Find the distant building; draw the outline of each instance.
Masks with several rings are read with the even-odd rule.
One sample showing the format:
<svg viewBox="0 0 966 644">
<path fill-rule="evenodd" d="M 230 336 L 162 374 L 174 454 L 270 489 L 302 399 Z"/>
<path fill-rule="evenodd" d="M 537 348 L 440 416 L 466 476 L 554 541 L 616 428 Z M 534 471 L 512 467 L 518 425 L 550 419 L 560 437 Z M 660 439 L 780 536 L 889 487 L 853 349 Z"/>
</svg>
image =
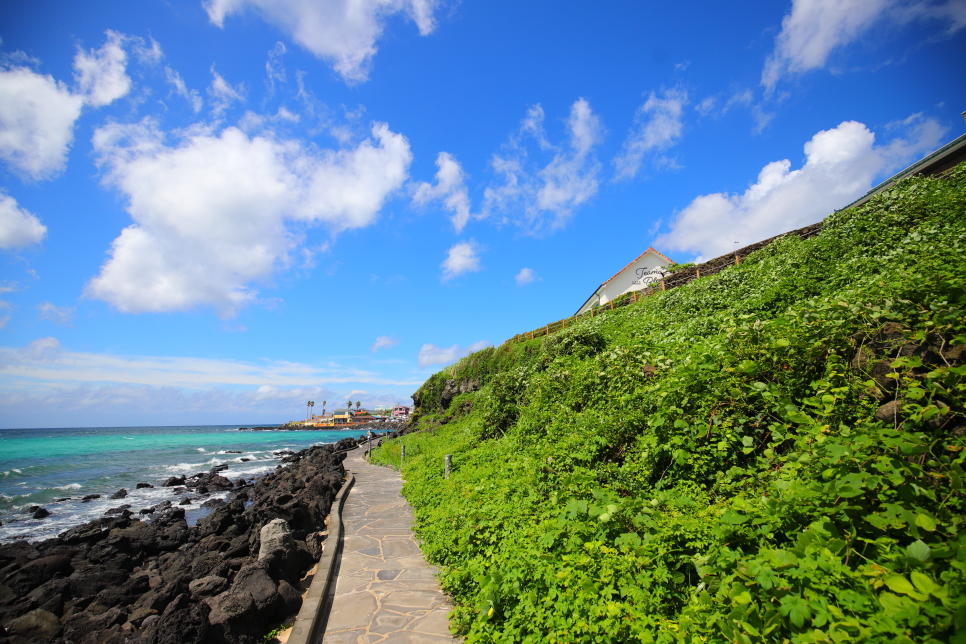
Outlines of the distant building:
<svg viewBox="0 0 966 644">
<path fill-rule="evenodd" d="M 643 289 L 650 285 L 661 281 L 667 272 L 667 267 L 675 262 L 654 249 L 650 246 L 646 251 L 597 288 L 594 292 L 577 311 L 577 315 L 598 306 L 604 305 L 626 293 Z"/>
<path fill-rule="evenodd" d="M 410 411 L 410 407 L 401 405 L 393 407 L 392 414 L 393 418 L 408 417 Z"/>
</svg>

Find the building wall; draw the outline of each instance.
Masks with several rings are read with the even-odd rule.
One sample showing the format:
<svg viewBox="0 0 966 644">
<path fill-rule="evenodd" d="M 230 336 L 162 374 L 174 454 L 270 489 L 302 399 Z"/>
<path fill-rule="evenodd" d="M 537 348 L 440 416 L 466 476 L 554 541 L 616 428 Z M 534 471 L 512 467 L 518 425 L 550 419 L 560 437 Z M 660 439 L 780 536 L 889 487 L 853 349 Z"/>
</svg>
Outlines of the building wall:
<svg viewBox="0 0 966 644">
<path fill-rule="evenodd" d="M 646 288 L 650 283 L 660 282 L 662 275 L 661 270 L 666 268 L 668 261 L 656 253 L 649 252 L 625 269 L 604 286 L 598 290 L 600 305 L 605 304 L 628 292 Z M 579 313 L 589 310 L 598 301 L 598 297 L 593 297 L 580 308 Z"/>
</svg>

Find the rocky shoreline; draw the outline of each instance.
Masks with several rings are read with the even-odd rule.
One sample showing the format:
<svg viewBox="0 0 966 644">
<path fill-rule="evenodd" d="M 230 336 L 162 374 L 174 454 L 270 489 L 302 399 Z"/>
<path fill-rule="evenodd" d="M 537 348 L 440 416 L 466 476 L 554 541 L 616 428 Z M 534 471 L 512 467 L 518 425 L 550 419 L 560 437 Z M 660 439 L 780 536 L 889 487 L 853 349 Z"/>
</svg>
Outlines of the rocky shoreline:
<svg viewBox="0 0 966 644">
<path fill-rule="evenodd" d="M 203 643 L 254 644 L 275 625 L 291 620 L 301 607 L 301 594 L 312 578 L 305 575 L 321 557 L 329 509 L 345 478 L 344 453 L 366 443 L 364 435 L 286 455 L 276 471 L 253 482 L 227 480 L 218 466 L 192 477 L 171 477 L 162 484 L 177 493 L 230 491 L 228 498 L 194 526 L 187 525 L 184 509 L 167 501 L 134 514 L 128 507 L 113 508 L 107 515 L 61 533 L 57 538 L 34 543 L 21 541 L 0 545 L 0 644 L 62 643 L 67 644 L 199 644 Z M 357 426 L 352 429 L 396 432 L 395 423 L 377 423 L 378 427 Z"/>
</svg>

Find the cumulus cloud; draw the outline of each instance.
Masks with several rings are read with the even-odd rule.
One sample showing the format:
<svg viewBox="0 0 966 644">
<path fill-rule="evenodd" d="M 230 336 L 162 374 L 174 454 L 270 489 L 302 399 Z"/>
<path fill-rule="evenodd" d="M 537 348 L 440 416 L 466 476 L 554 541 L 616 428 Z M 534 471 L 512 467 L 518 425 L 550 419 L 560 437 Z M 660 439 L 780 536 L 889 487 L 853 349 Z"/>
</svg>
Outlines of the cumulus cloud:
<svg viewBox="0 0 966 644">
<path fill-rule="evenodd" d="M 134 222 L 113 241 L 110 256 L 84 290 L 89 297 L 105 300 L 123 312 L 161 312 L 187 310 L 200 305 L 212 305 L 226 318 L 256 298 L 255 282 L 265 282 L 289 263 L 301 240 L 299 229 L 321 223 L 334 232 L 367 226 L 375 221 L 386 199 L 405 182 L 412 157 L 407 139 L 382 123 L 373 124 L 370 135 L 354 146 L 336 150 L 311 149 L 294 140 L 278 140 L 269 133 L 251 137 L 231 126 L 219 132 L 190 128 L 173 144 L 168 144 L 155 122 L 148 119 L 133 125 L 110 124 L 96 130 L 93 143 L 105 184 L 115 187 L 128 199 L 127 209 Z"/>
<path fill-rule="evenodd" d="M 424 205 L 435 200 L 441 200 L 445 208 L 452 213 L 451 219 L 454 229 L 457 234 L 461 232 L 470 218 L 470 201 L 467 188 L 464 181 L 463 169 L 457 160 L 447 152 L 440 152 L 436 161 L 438 169 L 436 176 L 436 185 L 432 185 L 426 182 L 422 182 L 418 185 L 413 197 L 413 202 L 418 205 Z"/>
<path fill-rule="evenodd" d="M 66 165 L 68 152 L 73 139 L 73 128 L 85 104 L 99 108 L 126 94 L 130 88 L 130 80 L 125 71 L 127 57 L 122 47 L 124 36 L 108 30 L 106 43 L 99 50 L 79 51 L 73 60 L 78 91 L 73 91 L 65 84 L 49 75 L 42 75 L 23 65 L 0 69 L 0 156 L 15 172 L 34 180 L 49 179 L 61 172 Z M 22 60 L 24 56 L 15 56 L 13 60 Z"/>
<path fill-rule="evenodd" d="M 890 23 L 902 25 L 918 20 L 937 20 L 944 24 L 943 35 L 950 35 L 966 26 L 966 4 L 959 0 L 937 1 L 921 0 L 793 0 L 791 12 L 783 18 L 781 31 L 776 38 L 775 48 L 766 61 L 762 75 L 762 83 L 770 92 L 784 75 L 802 73 L 825 66 L 832 52 L 857 40 L 878 23 Z"/>
<path fill-rule="evenodd" d="M 383 31 L 387 18 L 400 13 L 407 15 L 415 22 L 421 35 L 427 35 L 435 29 L 434 12 L 437 0 L 204 0 L 203 5 L 212 23 L 223 28 L 226 16 L 249 8 L 255 10 L 262 18 L 290 35 L 293 40 L 330 65 L 348 82 L 354 83 L 366 81 L 377 50 L 376 43 Z"/>
<path fill-rule="evenodd" d="M 843 122 L 835 128 L 817 133 L 804 147 L 806 161 L 802 168 L 793 171 L 789 160 L 771 162 L 759 172 L 757 181 L 741 194 L 718 193 L 699 196 L 677 215 L 669 232 L 658 238 L 654 245 L 673 251 L 689 251 L 707 258 L 717 256 L 732 250 L 735 241 L 745 245 L 819 221 L 837 208 L 843 207 L 867 192 L 876 177 L 896 170 L 938 145 L 945 130 L 937 123 L 918 114 L 891 126 L 902 134 L 885 146 L 874 146 L 875 136 L 865 125 L 854 121 Z"/>
<path fill-rule="evenodd" d="M 585 99 L 580 98 L 572 105 L 567 123 L 568 144 L 558 146 L 550 143 L 544 128 L 545 110 L 539 105 L 530 108 L 518 131 L 491 161 L 492 169 L 502 177 L 502 183 L 486 189 L 484 195 L 484 216 L 497 212 L 510 213 L 523 212 L 523 217 L 517 222 L 532 233 L 559 228 L 569 220 L 575 208 L 585 203 L 598 193 L 600 165 L 593 151 L 603 138 L 603 126 Z M 544 167 L 531 167 L 526 142 L 530 139 L 535 141 L 540 151 L 553 154 L 552 158 Z"/>
<path fill-rule="evenodd" d="M 75 76 L 78 88 L 87 103 L 95 107 L 104 106 L 125 95 L 130 91 L 131 80 L 126 73 L 127 56 L 122 46 L 124 37 L 119 33 L 108 30 L 106 43 L 98 50 L 78 51 L 74 60 Z"/>
<path fill-rule="evenodd" d="M 73 139 L 73 126 L 80 114 L 84 101 L 82 96 L 71 93 L 67 86 L 48 75 L 40 75 L 27 68 L 18 67 L 0 71 L 0 156 L 11 168 L 25 176 L 35 180 L 47 179 L 61 172 L 66 165 L 68 151 Z"/>
<path fill-rule="evenodd" d="M 515 277 L 516 284 L 520 287 L 540 279 L 532 269 L 525 267 L 520 270 Z"/>
<path fill-rule="evenodd" d="M 651 92 L 646 102 L 638 108 L 630 134 L 624 143 L 620 154 L 613 160 L 616 170 L 615 180 L 630 179 L 635 177 L 646 155 L 665 151 L 680 140 L 683 130 L 683 119 L 684 109 L 688 103 L 688 93 L 681 89 L 664 90 L 662 95 Z M 657 165 L 667 165 L 671 163 L 666 157 L 658 157 L 654 160 Z"/>
<path fill-rule="evenodd" d="M 371 348 L 371 352 L 374 353 L 383 348 L 388 349 L 393 347 L 399 344 L 399 340 L 393 338 L 389 336 L 378 336 Z"/>
<path fill-rule="evenodd" d="M 0 191 L 0 248 L 7 250 L 40 243 L 46 237 L 47 229 L 35 215 L 20 207 L 14 198 Z"/>
<path fill-rule="evenodd" d="M 455 344 L 447 348 L 441 348 L 432 343 L 424 344 L 421 348 L 418 355 L 418 365 L 420 369 L 424 369 L 429 366 L 436 365 L 444 365 L 449 364 L 469 354 L 480 350 L 491 345 L 489 341 L 481 341 L 462 348 Z"/>
<path fill-rule="evenodd" d="M 38 313 L 40 319 L 50 321 L 56 324 L 64 326 L 72 326 L 73 318 L 75 311 L 75 307 L 59 307 L 49 302 L 44 302 L 37 305 Z"/>
<path fill-rule="evenodd" d="M 441 265 L 443 270 L 442 281 L 447 281 L 467 272 L 478 272 L 481 268 L 477 245 L 472 242 L 459 242 L 449 249 L 447 257 Z"/>
</svg>

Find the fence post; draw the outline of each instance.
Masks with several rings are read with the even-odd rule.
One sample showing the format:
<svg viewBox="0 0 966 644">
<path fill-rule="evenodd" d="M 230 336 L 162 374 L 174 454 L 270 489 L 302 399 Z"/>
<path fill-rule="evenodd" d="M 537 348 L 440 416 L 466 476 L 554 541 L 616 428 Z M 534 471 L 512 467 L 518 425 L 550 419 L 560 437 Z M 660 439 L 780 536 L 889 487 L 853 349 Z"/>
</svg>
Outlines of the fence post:
<svg viewBox="0 0 966 644">
<path fill-rule="evenodd" d="M 405 456 L 405 445 L 401 445 L 400 462 L 400 473 L 402 469 Z"/>
<path fill-rule="evenodd" d="M 663 278 L 661 281 L 661 290 L 664 291 L 666 290 L 665 280 Z"/>
<path fill-rule="evenodd" d="M 447 454 L 444 458 L 444 478 L 447 479 L 450 477 L 452 459 L 452 455 Z"/>
<path fill-rule="evenodd" d="M 700 268 L 697 268 L 696 271 L 697 271 L 697 275 L 696 279 L 700 279 Z"/>
<path fill-rule="evenodd" d="M 741 261 L 741 257 L 736 255 L 736 264 L 740 265 Z"/>
</svg>

